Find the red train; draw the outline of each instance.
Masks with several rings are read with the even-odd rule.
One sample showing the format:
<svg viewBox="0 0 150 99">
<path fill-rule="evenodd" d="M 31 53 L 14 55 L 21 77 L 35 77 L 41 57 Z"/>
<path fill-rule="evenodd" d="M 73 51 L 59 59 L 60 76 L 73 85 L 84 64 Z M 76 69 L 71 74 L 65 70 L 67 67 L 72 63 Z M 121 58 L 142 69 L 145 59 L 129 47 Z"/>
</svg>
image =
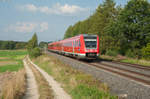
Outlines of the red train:
<svg viewBox="0 0 150 99">
<path fill-rule="evenodd" d="M 93 59 L 97 58 L 97 57 L 99 54 L 99 37 L 96 35 L 92 35 L 83 34 L 73 37 L 63 40 L 51 43 L 48 44 L 48 50 L 59 53 L 64 55 L 77 57 L 80 58 L 89 59 Z"/>
</svg>

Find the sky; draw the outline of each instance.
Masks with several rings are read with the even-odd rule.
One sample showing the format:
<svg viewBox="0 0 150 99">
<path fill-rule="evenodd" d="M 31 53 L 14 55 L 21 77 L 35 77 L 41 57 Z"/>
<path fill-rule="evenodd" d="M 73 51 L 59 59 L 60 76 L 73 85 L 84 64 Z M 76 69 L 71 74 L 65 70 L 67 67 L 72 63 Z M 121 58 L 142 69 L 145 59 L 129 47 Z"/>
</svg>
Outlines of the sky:
<svg viewBox="0 0 150 99">
<path fill-rule="evenodd" d="M 100 4 L 104 1 L 102 0 L 0 0 L 0 40 L 5 40 L 24 41 L 28 41 L 33 35 L 36 32 L 39 42 L 42 41 L 56 41 L 62 39 L 66 30 L 69 26 L 74 24 L 78 21 L 83 20 L 87 18 L 94 13 L 95 10 L 98 6 Z M 126 4 L 128 0 L 115 0 L 116 4 L 119 5 L 124 5 Z"/>
</svg>

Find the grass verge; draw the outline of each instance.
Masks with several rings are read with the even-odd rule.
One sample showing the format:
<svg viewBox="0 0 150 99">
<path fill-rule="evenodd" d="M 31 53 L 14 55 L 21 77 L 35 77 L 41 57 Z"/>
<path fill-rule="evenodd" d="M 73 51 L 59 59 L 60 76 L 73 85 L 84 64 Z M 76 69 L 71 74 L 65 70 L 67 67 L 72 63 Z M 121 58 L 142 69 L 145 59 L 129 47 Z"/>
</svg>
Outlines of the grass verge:
<svg viewBox="0 0 150 99">
<path fill-rule="evenodd" d="M 67 65 L 63 63 L 54 57 L 45 55 L 43 55 L 35 59 L 33 59 L 34 63 L 41 67 L 43 69 L 48 73 L 53 76 L 55 80 L 59 82 L 66 91 L 67 92 L 71 95 L 73 99 L 116 99 L 117 97 L 109 94 L 109 89 L 106 84 L 102 83 L 101 83 L 95 79 L 91 76 L 87 74 L 86 74 L 74 69 Z"/>
<path fill-rule="evenodd" d="M 111 56 L 104 55 L 100 55 L 100 59 L 108 60 L 113 61 L 117 61 L 129 63 L 134 64 L 138 64 L 144 66 L 150 66 L 150 61 L 142 59 L 135 59 L 126 57 L 122 58 L 121 58 L 118 56 L 115 57 Z"/>
<path fill-rule="evenodd" d="M 53 91 L 52 90 L 48 83 L 38 70 L 28 61 L 27 62 L 32 70 L 35 76 L 38 87 L 38 90 L 40 95 L 39 99 L 54 99 Z"/>
</svg>

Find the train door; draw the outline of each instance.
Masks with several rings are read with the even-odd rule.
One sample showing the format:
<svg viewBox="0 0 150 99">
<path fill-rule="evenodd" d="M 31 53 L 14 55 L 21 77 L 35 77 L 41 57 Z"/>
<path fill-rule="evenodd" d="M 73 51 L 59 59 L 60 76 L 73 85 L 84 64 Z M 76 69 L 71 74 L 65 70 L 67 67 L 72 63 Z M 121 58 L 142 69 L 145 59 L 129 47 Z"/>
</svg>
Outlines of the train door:
<svg viewBox="0 0 150 99">
<path fill-rule="evenodd" d="M 73 56 L 74 54 L 74 50 L 75 46 L 75 42 L 74 40 L 72 46 L 73 44 Z"/>
</svg>

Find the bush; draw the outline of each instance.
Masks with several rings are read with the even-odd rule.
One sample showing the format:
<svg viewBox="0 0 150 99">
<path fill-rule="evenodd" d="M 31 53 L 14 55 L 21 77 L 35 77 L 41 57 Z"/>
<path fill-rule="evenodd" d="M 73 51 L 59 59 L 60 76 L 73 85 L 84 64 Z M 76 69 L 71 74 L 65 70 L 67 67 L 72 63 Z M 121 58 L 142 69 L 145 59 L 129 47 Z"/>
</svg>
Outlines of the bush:
<svg viewBox="0 0 150 99">
<path fill-rule="evenodd" d="M 132 52 L 130 48 L 125 54 L 126 56 L 131 58 L 135 58 L 136 55 L 135 55 L 133 51 Z"/>
<path fill-rule="evenodd" d="M 32 57 L 37 57 L 41 55 L 41 50 L 37 47 L 29 51 L 29 55 Z"/>
<path fill-rule="evenodd" d="M 106 55 L 113 56 L 117 56 L 118 54 L 118 52 L 114 50 L 108 50 L 106 53 Z"/>
<path fill-rule="evenodd" d="M 142 49 L 142 54 L 143 58 L 148 59 L 150 59 L 150 43 L 148 43 L 147 46 Z"/>
</svg>

